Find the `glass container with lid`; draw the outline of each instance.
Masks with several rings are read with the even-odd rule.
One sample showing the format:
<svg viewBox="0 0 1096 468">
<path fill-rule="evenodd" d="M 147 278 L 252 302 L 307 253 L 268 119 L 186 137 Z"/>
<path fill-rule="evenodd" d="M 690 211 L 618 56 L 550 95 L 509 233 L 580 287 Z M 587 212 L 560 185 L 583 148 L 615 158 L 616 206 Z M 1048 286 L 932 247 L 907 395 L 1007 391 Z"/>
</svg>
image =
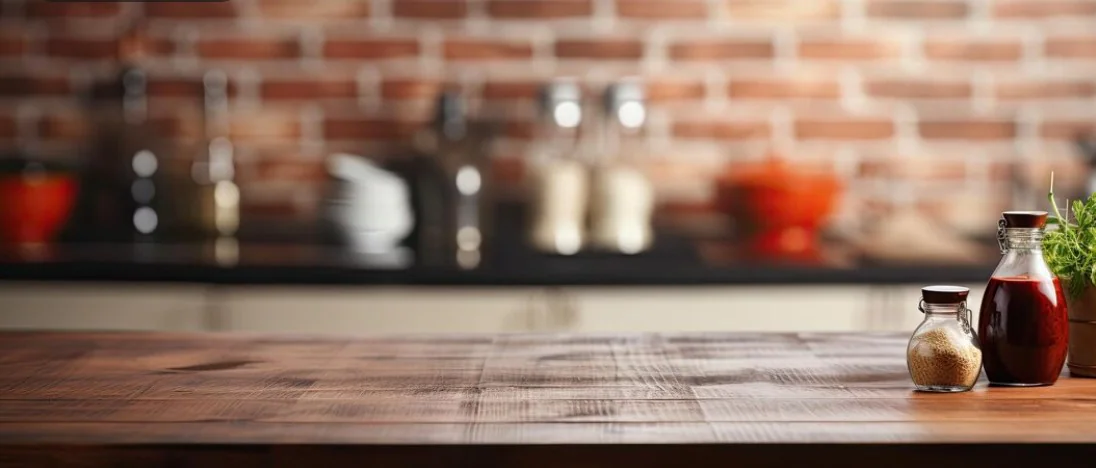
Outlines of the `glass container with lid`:
<svg viewBox="0 0 1096 468">
<path fill-rule="evenodd" d="M 1068 318 L 1066 302 L 1059 279 L 1052 274 L 1043 256 L 1042 241 L 1048 213 L 1044 211 L 1006 211 L 999 222 L 998 237 L 1003 256 L 989 282 L 981 305 L 979 323 L 980 344 L 984 353 L 986 374 L 991 384 L 1007 386 L 1031 386 L 1050 385 L 1056 382 L 1066 359 L 1068 335 Z"/>
<path fill-rule="evenodd" d="M 581 135 L 583 118 L 582 90 L 574 80 L 558 79 L 543 88 L 540 95 L 542 122 L 537 131 L 538 142 L 534 146 L 532 178 L 534 190 L 528 237 L 531 244 L 541 252 L 558 255 L 572 255 L 578 253 L 587 243 L 584 227 L 588 206 L 589 184 L 589 170 L 587 162 L 583 160 Z"/>
<path fill-rule="evenodd" d="M 638 164 L 634 152 L 643 151 L 640 139 L 646 117 L 646 101 L 645 90 L 637 80 L 626 80 L 614 84 L 606 90 L 603 110 L 604 118 L 600 128 L 601 143 L 592 179 L 590 202 L 590 218 L 589 237 L 593 244 L 606 251 L 625 254 L 636 254 L 649 249 L 654 241 L 651 220 L 655 202 L 654 188 Z"/>
<path fill-rule="evenodd" d="M 968 288 L 955 286 L 929 286 L 922 289 L 922 298 L 917 308 L 924 314 L 924 320 L 914 331 L 907 348 L 907 363 L 910 374 L 917 390 L 931 392 L 961 392 L 970 390 L 978 379 L 981 369 L 982 355 L 971 321 L 971 311 L 967 306 Z"/>
</svg>

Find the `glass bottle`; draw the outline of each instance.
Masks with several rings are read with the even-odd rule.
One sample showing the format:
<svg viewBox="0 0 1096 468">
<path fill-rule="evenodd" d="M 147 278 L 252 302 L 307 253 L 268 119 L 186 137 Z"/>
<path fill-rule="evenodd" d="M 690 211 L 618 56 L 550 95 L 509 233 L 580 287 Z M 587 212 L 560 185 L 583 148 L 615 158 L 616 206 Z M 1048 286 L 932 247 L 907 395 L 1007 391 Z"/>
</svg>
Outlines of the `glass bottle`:
<svg viewBox="0 0 1096 468">
<path fill-rule="evenodd" d="M 646 117 L 645 90 L 638 82 L 629 80 L 616 83 L 606 90 L 604 104 L 604 121 L 601 127 L 601 144 L 592 179 L 592 189 L 590 199 L 590 241 L 605 251 L 627 254 L 635 254 L 649 249 L 653 241 L 651 218 L 654 205 L 654 191 L 649 180 L 635 163 L 635 156 L 627 153 L 637 150 L 638 144 L 625 148 L 624 141 L 633 141 L 641 134 Z"/>
<path fill-rule="evenodd" d="M 414 134 L 413 143 L 418 154 L 405 163 L 388 164 L 387 168 L 408 180 L 416 225 L 406 240 L 413 246 L 417 263 L 421 265 L 473 269 L 479 267 L 487 256 L 493 223 L 489 162 L 486 158 L 486 145 L 490 135 L 487 126 L 470 118 L 465 97 L 457 90 L 446 90 L 437 96 L 433 119 L 430 124 Z"/>
<path fill-rule="evenodd" d="M 1042 242 L 1048 212 L 1036 211 L 1007 211 L 999 222 L 998 239 L 1004 256 L 989 281 L 980 309 L 979 332 L 987 377 L 992 385 L 1013 386 L 1041 386 L 1055 384 L 1066 360 L 1068 336 L 1068 319 L 1066 303 L 1059 279 L 1052 274 L 1043 257 Z"/>
<path fill-rule="evenodd" d="M 228 79 L 226 74 L 218 69 L 207 72 L 203 80 L 207 143 L 206 161 L 197 163 L 192 168 L 192 177 L 201 187 L 201 225 L 205 234 L 215 236 L 219 239 L 234 237 L 239 227 L 239 189 L 235 182 L 234 144 L 229 137 L 229 124 Z"/>
<path fill-rule="evenodd" d="M 968 288 L 955 286 L 929 286 L 922 289 L 922 299 L 917 307 L 924 315 L 924 320 L 913 332 L 907 348 L 907 363 L 910 374 L 917 390 L 929 392 L 961 392 L 970 390 L 977 380 L 980 373 L 982 356 L 971 320 L 971 311 L 967 306 Z"/>
<path fill-rule="evenodd" d="M 95 185 L 102 190 L 92 190 L 91 198 L 96 198 L 92 211 L 97 222 L 113 235 L 120 235 L 119 240 L 152 241 L 159 239 L 164 232 L 166 200 L 170 199 L 165 181 L 164 148 L 157 140 L 148 118 L 147 74 L 142 69 L 132 64 L 126 64 L 112 82 L 97 84 L 92 91 L 93 100 L 106 103 L 105 109 L 95 115 L 97 126 L 97 151 L 91 172 Z"/>
<path fill-rule="evenodd" d="M 588 167 L 579 157 L 580 147 L 580 127 L 583 121 L 582 92 L 577 83 L 560 79 L 543 88 L 540 95 L 542 121 L 538 129 L 538 140 L 533 159 L 534 188 L 532 213 L 529 229 L 529 241 L 539 251 L 551 254 L 570 255 L 578 253 L 586 244 L 584 225 L 588 201 Z"/>
</svg>

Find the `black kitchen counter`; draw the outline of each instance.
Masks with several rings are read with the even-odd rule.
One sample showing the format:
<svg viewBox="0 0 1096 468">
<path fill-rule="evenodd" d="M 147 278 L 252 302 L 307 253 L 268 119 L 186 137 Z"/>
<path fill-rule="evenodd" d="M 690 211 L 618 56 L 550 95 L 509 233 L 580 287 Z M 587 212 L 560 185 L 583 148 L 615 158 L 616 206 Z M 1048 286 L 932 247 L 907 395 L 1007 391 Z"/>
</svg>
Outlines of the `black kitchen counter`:
<svg viewBox="0 0 1096 468">
<path fill-rule="evenodd" d="M 655 245 L 646 253 L 630 256 L 588 252 L 566 257 L 542 254 L 530 248 L 522 235 L 522 212 L 512 208 L 500 208 L 498 228 L 477 268 L 463 270 L 455 266 L 415 264 L 413 254 L 381 256 L 356 254 L 332 242 L 313 226 L 286 227 L 286 223 L 255 223 L 241 231 L 240 239 L 234 242 L 210 242 L 133 243 L 84 239 L 33 248 L 0 245 L 0 281 L 81 281 L 178 282 L 216 284 L 380 285 L 580 286 L 585 285 L 668 286 L 758 284 L 873 284 L 982 282 L 991 275 L 998 257 L 988 246 L 984 264 L 902 265 L 876 262 L 841 253 L 816 261 L 781 262 L 770 258 L 751 258 L 736 254 L 707 255 L 703 242 L 665 231 L 657 233 Z M 738 251 L 737 245 L 717 245 L 716 251 Z M 840 245 L 834 245 L 826 253 L 841 252 Z"/>
<path fill-rule="evenodd" d="M 648 255 L 629 256 L 587 255 L 556 257 L 530 253 L 509 255 L 501 251 L 477 268 L 468 270 L 448 267 L 431 267 L 402 264 L 391 258 L 357 255 L 334 246 L 278 244 L 240 244 L 236 255 L 219 255 L 213 244 L 144 245 L 136 244 L 90 244 L 86 245 L 58 245 L 33 249 L 5 249 L 0 255 L 0 280 L 178 282 L 221 284 L 404 285 L 645 285 L 836 284 L 961 283 L 982 281 L 989 277 L 994 265 L 892 265 L 868 262 L 837 265 L 779 263 L 767 261 L 744 261 L 733 264 L 710 264 L 693 255 L 676 255 L 675 249 L 686 249 L 683 245 L 665 247 Z"/>
</svg>

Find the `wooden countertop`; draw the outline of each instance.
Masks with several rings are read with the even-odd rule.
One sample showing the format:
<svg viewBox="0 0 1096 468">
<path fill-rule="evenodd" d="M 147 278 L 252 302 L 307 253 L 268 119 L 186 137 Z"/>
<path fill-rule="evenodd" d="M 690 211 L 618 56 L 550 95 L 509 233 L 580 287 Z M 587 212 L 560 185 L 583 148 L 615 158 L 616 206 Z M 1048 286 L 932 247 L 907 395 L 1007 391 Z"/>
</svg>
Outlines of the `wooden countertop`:
<svg viewBox="0 0 1096 468">
<path fill-rule="evenodd" d="M 5 333 L 0 338 L 0 465 L 12 460 L 45 467 L 79 460 L 84 465 L 122 463 L 209 466 L 211 460 L 230 460 L 236 466 L 281 464 L 293 460 L 361 461 L 361 456 L 387 463 L 413 463 L 417 466 L 593 466 L 597 460 L 646 466 L 717 463 L 724 467 L 730 455 L 759 467 L 778 461 L 810 464 L 821 456 L 853 457 L 866 451 L 889 458 L 887 466 L 945 466 L 964 457 L 1089 466 L 1096 436 L 1096 381 L 1063 376 L 1056 386 L 1030 389 L 979 388 L 966 394 L 920 394 L 912 392 L 904 361 L 905 335 L 764 334 L 412 336 L 367 338 L 147 333 Z M 933 446 L 943 451 L 944 460 L 929 458 Z M 977 443 L 960 451 L 942 444 Z M 1049 450 L 1034 443 L 1067 443 Z"/>
</svg>

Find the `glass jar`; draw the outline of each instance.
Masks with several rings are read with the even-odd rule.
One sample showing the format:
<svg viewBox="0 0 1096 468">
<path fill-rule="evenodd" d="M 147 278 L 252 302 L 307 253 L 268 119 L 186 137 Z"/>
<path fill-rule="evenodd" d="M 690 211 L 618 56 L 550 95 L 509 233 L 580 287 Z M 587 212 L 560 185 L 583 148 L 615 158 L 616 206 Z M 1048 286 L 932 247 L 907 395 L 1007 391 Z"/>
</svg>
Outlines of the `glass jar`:
<svg viewBox="0 0 1096 468">
<path fill-rule="evenodd" d="M 978 379 L 981 369 L 982 355 L 971 322 L 971 311 L 967 307 L 968 288 L 953 286 L 929 286 L 922 289 L 922 298 L 917 309 L 924 313 L 924 320 L 914 331 L 907 348 L 907 363 L 911 377 L 917 390 L 929 392 L 960 392 L 969 391 Z"/>
<path fill-rule="evenodd" d="M 1048 212 L 1037 211 L 1007 211 L 999 223 L 998 238 L 1004 256 L 990 278 L 981 306 L 979 325 L 980 344 L 983 351 L 986 374 L 991 384 L 1006 386 L 1038 386 L 1054 384 L 1061 372 L 1067 355 L 1068 327 L 1067 307 L 1060 282 L 1051 272 L 1043 257 L 1042 242 Z"/>
</svg>

